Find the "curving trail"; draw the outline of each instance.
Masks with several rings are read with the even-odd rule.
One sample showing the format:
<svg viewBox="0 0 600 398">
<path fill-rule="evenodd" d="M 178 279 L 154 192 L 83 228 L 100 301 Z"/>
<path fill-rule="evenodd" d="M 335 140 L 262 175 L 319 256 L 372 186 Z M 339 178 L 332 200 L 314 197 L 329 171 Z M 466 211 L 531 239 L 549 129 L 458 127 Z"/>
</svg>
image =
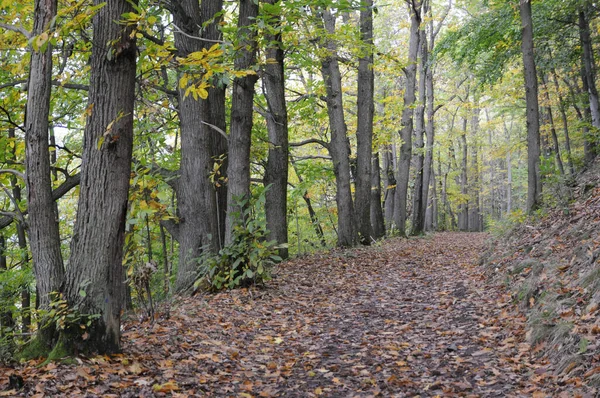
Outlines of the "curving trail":
<svg viewBox="0 0 600 398">
<path fill-rule="evenodd" d="M 478 262 L 487 238 L 485 234 L 441 233 L 429 237 L 414 239 L 392 239 L 376 247 L 338 251 L 296 259 L 279 268 L 275 279 L 264 289 L 241 290 L 182 300 L 170 313 L 152 324 L 130 324 L 124 334 L 125 350 L 121 356 L 80 360 L 79 366 L 51 365 L 40 369 L 28 366 L 0 373 L 0 391 L 8 382 L 8 373 L 15 372 L 24 375 L 26 386 L 21 395 L 36 394 L 82 396 L 198 396 L 293 397 L 442 396 L 446 397 L 575 396 L 578 386 L 560 383 L 546 371 L 546 363 L 535 363 L 535 354 L 525 342 L 524 318 L 514 311 L 502 287 L 488 285 Z"/>
</svg>

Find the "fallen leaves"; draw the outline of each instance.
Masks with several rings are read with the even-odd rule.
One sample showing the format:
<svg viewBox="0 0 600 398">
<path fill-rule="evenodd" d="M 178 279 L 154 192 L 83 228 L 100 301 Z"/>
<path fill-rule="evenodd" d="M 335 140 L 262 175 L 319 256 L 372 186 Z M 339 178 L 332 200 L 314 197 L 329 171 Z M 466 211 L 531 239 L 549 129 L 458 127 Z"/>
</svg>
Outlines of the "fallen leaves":
<svg viewBox="0 0 600 398">
<path fill-rule="evenodd" d="M 79 397 L 84 396 L 230 396 L 253 397 L 302 396 L 517 396 L 580 389 L 582 384 L 567 384 L 557 387 L 555 378 L 534 361 L 530 347 L 524 343 L 524 317 L 516 315 L 503 289 L 487 285 L 477 261 L 487 236 L 483 234 L 461 234 L 445 233 L 420 239 L 392 239 L 377 247 L 335 251 L 291 261 L 278 268 L 275 278 L 265 289 L 243 289 L 180 300 L 170 311 L 170 318 L 142 324 L 126 323 L 123 335 L 124 354 L 81 359 L 78 365 L 49 364 L 40 369 L 35 361 L 8 371 L 21 374 L 27 383 L 21 391 L 2 391 L 2 396 L 34 395 Z M 4 369 L 0 369 L 0 390 L 8 388 Z"/>
</svg>

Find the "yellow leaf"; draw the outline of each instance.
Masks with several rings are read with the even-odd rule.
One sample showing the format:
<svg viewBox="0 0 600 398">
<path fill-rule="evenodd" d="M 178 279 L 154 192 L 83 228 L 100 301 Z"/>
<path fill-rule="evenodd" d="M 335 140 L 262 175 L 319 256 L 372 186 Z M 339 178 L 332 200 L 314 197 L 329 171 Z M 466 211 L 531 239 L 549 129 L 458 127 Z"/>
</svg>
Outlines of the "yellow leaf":
<svg viewBox="0 0 600 398">
<path fill-rule="evenodd" d="M 149 16 L 147 20 L 147 23 L 151 25 L 155 24 L 157 22 L 157 18 L 154 16 Z"/>
<path fill-rule="evenodd" d="M 319 387 L 318 387 L 314 390 L 314 394 L 317 395 L 322 395 L 323 393 L 322 389 Z"/>
</svg>

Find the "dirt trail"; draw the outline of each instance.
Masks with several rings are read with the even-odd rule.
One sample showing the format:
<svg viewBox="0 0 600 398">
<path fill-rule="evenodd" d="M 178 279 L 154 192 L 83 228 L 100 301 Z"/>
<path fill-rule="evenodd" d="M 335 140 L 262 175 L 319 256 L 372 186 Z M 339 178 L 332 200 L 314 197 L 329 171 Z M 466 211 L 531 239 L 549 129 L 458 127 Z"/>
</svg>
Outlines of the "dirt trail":
<svg viewBox="0 0 600 398">
<path fill-rule="evenodd" d="M 306 397 L 311 396 L 341 397 L 360 396 L 481 396 L 485 397 L 546 396 L 574 396 L 573 386 L 557 386 L 542 363 L 535 363 L 529 347 L 524 341 L 523 318 L 512 311 L 501 289 L 488 286 L 477 263 L 487 238 L 486 234 L 442 233 L 420 239 L 393 239 L 375 247 L 340 251 L 296 259 L 279 268 L 273 281 L 264 289 L 242 290 L 186 299 L 153 324 L 129 324 L 124 334 L 124 354 L 116 357 L 79 360 L 79 366 L 53 364 L 41 369 L 28 366 L 0 373 L 0 391 L 8 382 L 8 373 L 22 374 L 27 384 L 21 395 L 40 393 L 51 395 L 91 396 L 266 396 Z"/>
</svg>

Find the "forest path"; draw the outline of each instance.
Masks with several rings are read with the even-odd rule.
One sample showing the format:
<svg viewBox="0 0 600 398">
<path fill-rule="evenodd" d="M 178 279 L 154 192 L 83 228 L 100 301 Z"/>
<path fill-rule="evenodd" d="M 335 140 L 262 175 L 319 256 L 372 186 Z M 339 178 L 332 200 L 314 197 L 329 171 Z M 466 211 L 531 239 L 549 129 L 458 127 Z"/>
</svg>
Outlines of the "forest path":
<svg viewBox="0 0 600 398">
<path fill-rule="evenodd" d="M 80 396 L 246 396 L 326 397 L 375 396 L 475 396 L 492 397 L 525 396 L 543 397 L 558 394 L 541 364 L 532 363 L 529 346 L 524 343 L 523 317 L 514 318 L 505 294 L 500 288 L 488 286 L 478 262 L 487 238 L 486 234 L 440 233 L 423 238 L 392 239 L 374 247 L 342 250 L 295 259 L 278 268 L 275 279 L 264 289 L 245 289 L 186 299 L 173 308 L 168 318 L 164 317 L 152 323 L 129 323 L 123 336 L 124 354 L 116 357 L 79 360 L 79 365 L 49 365 L 43 368 L 25 367 L 13 370 L 25 377 L 26 389 L 20 393 Z M 0 390 L 9 382 L 0 371 Z"/>
</svg>

